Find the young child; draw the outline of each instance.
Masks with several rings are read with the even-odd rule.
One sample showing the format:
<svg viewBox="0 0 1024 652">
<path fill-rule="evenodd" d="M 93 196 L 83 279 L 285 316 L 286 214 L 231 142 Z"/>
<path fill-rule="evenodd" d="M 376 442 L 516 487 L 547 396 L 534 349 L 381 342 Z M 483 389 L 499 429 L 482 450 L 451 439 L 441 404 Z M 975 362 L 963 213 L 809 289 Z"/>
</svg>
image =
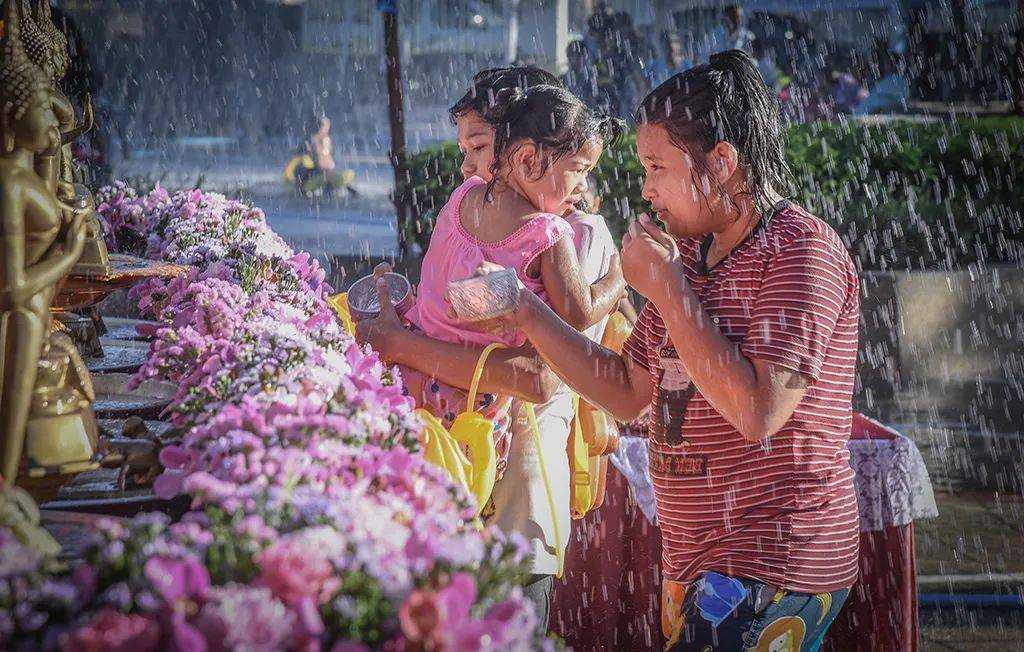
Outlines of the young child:
<svg viewBox="0 0 1024 652">
<path fill-rule="evenodd" d="M 491 170 L 494 159 L 494 126 L 483 117 L 495 103 L 499 93 L 508 89 L 516 88 L 525 89 L 540 85 L 561 86 L 559 79 L 543 69 L 531 66 L 489 68 L 481 70 L 474 75 L 470 88 L 449 110 L 450 121 L 457 129 L 458 146 L 464 158 L 460 168 L 464 181 L 476 175 L 488 182 L 492 179 Z"/>
<path fill-rule="evenodd" d="M 490 263 L 514 269 L 520 281 L 568 321 L 582 329 L 605 317 L 620 297 L 624 287 L 620 275 L 610 275 L 590 286 L 583 282 L 570 225 L 562 216 L 584 195 L 587 175 L 599 159 L 605 141 L 620 134 L 619 122 L 595 116 L 579 100 L 562 88 L 543 85 L 524 89 L 516 87 L 500 91 L 482 117 L 494 131 L 493 158 L 489 167 L 490 182 L 472 175 L 454 193 L 440 213 L 424 260 L 417 302 L 406 316 L 412 324 L 432 338 L 459 343 L 521 345 L 525 340 L 520 332 L 487 333 L 472 324 L 460 323 L 451 316 L 445 295 L 449 282 L 471 277 L 481 264 Z M 466 393 L 408 368 L 402 369 L 407 389 L 417 402 L 448 426 L 465 407 Z M 494 420 L 498 478 L 503 472 L 509 448 L 508 409 L 512 398 L 483 394 L 475 407 Z"/>
</svg>

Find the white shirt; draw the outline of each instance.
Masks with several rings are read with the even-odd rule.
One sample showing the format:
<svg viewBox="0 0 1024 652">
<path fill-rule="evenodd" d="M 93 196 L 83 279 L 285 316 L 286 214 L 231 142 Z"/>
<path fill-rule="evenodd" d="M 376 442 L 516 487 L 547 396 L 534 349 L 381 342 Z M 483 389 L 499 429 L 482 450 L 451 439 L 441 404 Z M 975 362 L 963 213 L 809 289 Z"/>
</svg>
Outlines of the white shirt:
<svg viewBox="0 0 1024 652">
<path fill-rule="evenodd" d="M 554 574 L 557 570 L 554 524 L 544 482 L 540 472 L 537 451 L 525 411 L 520 409 L 518 401 L 513 407 L 512 440 L 507 469 L 501 481 L 496 484 L 493 493 L 495 512 L 486 524 L 496 525 L 505 533 L 518 532 L 529 540 L 533 552 L 531 571 L 535 574 Z M 567 547 L 571 528 L 569 478 L 569 467 L 566 447 L 573 416 L 572 391 L 563 383 L 549 402 L 535 407 L 541 439 L 543 458 L 555 501 L 560 542 L 563 554 Z M 590 285 L 608 273 L 612 255 L 618 252 L 603 217 L 596 215 L 577 213 L 567 218 L 573 228 L 576 247 L 585 281 Z M 600 342 L 608 317 L 583 332 L 591 339 Z"/>
</svg>

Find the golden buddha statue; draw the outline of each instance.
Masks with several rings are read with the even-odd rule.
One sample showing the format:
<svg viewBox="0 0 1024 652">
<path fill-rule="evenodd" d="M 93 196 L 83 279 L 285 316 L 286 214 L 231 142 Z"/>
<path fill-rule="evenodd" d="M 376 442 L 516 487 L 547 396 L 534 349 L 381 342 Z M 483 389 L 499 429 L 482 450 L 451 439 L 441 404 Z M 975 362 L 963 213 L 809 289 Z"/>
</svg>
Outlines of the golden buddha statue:
<svg viewBox="0 0 1024 652">
<path fill-rule="evenodd" d="M 27 475 L 32 478 L 75 473 L 96 468 L 93 457 L 98 445 L 98 428 L 91 405 L 95 397 L 91 377 L 79 352 L 67 333 L 51 333 L 38 364 L 25 440 L 25 455 L 29 463 Z"/>
<path fill-rule="evenodd" d="M 35 156 L 59 148 L 61 136 L 59 115 L 64 105 L 41 69 L 29 60 L 21 40 L 17 0 L 4 0 L 3 33 L 0 42 L 0 434 L 2 461 L 0 472 L 11 483 L 17 478 L 33 401 L 38 392 L 37 378 L 40 361 L 50 355 L 50 308 L 56 283 L 71 270 L 83 249 L 88 207 L 70 206 L 60 201 L 47 182 L 36 173 Z M 37 450 L 64 450 L 57 431 L 35 433 L 51 442 L 29 446 Z M 84 462 L 77 453 L 63 462 Z"/>
<path fill-rule="evenodd" d="M 70 101 L 61 91 L 59 85 L 70 65 L 66 38 L 53 23 L 48 0 L 40 0 L 35 3 L 35 11 L 31 12 L 29 0 L 20 0 L 20 18 L 21 36 L 28 58 L 39 67 L 52 87 L 54 94 L 59 100 L 57 115 L 60 122 L 61 140 L 55 147 L 36 156 L 35 168 L 61 200 L 69 203 L 94 205 L 93 198 L 84 185 L 76 183 L 76 174 L 71 147 L 72 142 L 90 130 L 94 124 L 91 98 L 87 95 L 84 102 L 83 119 L 79 124 Z M 91 215 L 86 224 L 86 239 L 82 255 L 74 268 L 75 273 L 101 275 L 110 273 L 110 262 L 99 221 Z"/>
<path fill-rule="evenodd" d="M 68 43 L 64 34 L 53 22 L 50 4 L 48 0 L 38 0 L 33 15 L 35 23 L 43 32 L 49 42 L 53 56 L 52 63 L 55 79 L 62 80 L 70 66 L 70 58 L 68 54 Z"/>
</svg>

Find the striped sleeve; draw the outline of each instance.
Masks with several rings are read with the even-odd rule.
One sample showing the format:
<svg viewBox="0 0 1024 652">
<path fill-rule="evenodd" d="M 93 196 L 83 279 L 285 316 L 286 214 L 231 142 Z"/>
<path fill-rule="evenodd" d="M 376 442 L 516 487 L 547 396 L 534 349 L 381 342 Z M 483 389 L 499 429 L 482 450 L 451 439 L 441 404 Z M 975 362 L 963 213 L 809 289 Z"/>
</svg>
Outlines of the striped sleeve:
<svg viewBox="0 0 1024 652">
<path fill-rule="evenodd" d="M 804 375 L 813 382 L 818 380 L 836 324 L 847 301 L 849 257 L 844 250 L 817 233 L 804 232 L 782 246 L 769 263 L 754 305 L 747 335 L 741 345 L 742 352 L 748 357 L 763 360 Z"/>
<path fill-rule="evenodd" d="M 648 301 L 642 309 L 630 334 L 623 346 L 623 354 L 642 368 L 649 370 L 650 366 L 648 355 L 648 334 L 650 327 L 651 313 L 653 309 L 653 303 Z"/>
</svg>

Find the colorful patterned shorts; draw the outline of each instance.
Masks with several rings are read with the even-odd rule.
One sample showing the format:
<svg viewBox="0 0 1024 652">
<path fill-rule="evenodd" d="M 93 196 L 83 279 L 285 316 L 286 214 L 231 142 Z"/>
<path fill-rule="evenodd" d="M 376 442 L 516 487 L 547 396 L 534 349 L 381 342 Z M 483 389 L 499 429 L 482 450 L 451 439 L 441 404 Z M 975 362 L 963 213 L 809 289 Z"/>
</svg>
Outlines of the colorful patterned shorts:
<svg viewBox="0 0 1024 652">
<path fill-rule="evenodd" d="M 849 588 L 818 594 L 806 594 L 783 591 L 757 581 L 740 579 L 739 583 L 746 589 L 746 598 L 725 616 L 724 612 L 716 615 L 724 617 L 716 628 L 711 621 L 718 597 L 713 589 L 707 591 L 700 578 L 689 585 L 668 580 L 663 583 L 662 608 L 662 627 L 667 641 L 666 650 L 707 652 L 732 651 L 781 652 L 818 652 L 828 629 L 835 619 L 848 596 Z"/>
<path fill-rule="evenodd" d="M 468 392 L 445 383 L 413 369 L 401 366 L 401 373 L 405 383 L 405 393 L 413 397 L 418 408 L 423 408 L 439 419 L 446 428 L 450 429 L 457 416 L 467 409 Z M 478 393 L 474 408 L 494 423 L 493 435 L 496 453 L 496 479 L 500 480 L 506 470 L 511 443 L 511 420 L 510 408 L 512 400 L 510 396 L 504 397 L 489 393 Z"/>
</svg>

